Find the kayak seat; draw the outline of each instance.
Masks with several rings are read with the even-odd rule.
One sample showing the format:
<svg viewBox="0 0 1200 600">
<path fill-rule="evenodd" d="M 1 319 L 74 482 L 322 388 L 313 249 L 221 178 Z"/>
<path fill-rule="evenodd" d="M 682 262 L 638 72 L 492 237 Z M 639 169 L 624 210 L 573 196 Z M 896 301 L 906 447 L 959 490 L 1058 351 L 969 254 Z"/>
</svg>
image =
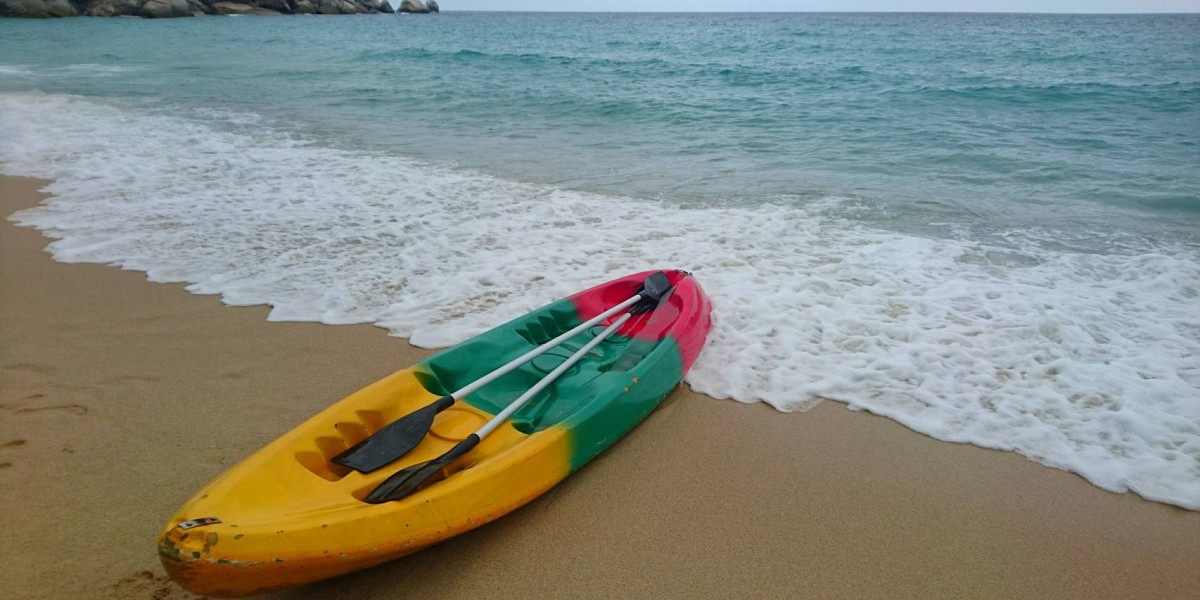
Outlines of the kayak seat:
<svg viewBox="0 0 1200 600">
<path fill-rule="evenodd" d="M 444 395 L 473 381 L 494 369 L 575 327 L 580 321 L 573 306 L 569 302 L 559 301 L 425 360 L 417 379 L 429 393 Z M 585 359 L 578 362 L 552 384 L 515 413 L 509 420 L 518 431 L 531 433 L 551 427 L 574 414 L 597 396 L 597 390 L 612 385 L 623 385 L 624 376 L 611 372 L 630 340 L 620 335 L 613 335 L 593 349 Z M 479 409 L 495 415 L 605 329 L 597 326 L 579 334 L 555 348 L 488 384 L 462 400 Z"/>
</svg>

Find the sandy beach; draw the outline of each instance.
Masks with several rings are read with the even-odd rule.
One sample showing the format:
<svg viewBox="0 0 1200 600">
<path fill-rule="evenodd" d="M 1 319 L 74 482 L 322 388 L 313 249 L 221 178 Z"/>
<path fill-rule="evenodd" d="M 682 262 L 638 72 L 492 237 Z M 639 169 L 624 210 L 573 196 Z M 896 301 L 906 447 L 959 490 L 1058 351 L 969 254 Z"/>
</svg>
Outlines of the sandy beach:
<svg viewBox="0 0 1200 600">
<path fill-rule="evenodd" d="M 626 438 L 546 495 L 499 521 L 397 562 L 278 595 L 274 598 L 618 598 L 796 597 L 831 598 L 1193 598 L 1200 587 L 1200 513 L 1100 490 L 1074 474 L 1040 466 L 1015 454 L 937 441 L 888 420 L 828 402 L 803 415 L 708 398 L 681 388 Z M 58 264 L 43 250 L 49 239 L 6 221 L 0 225 L 0 438 L 0 598 L 191 598 L 165 577 L 155 551 L 155 537 L 168 516 L 198 488 L 232 464 L 329 404 L 428 353 L 375 327 L 266 322 L 266 307 L 229 308 L 214 297 L 188 294 L 181 285 L 148 284 L 143 274 L 105 266 Z M 5 216 L 41 201 L 44 181 L 0 176 L 0 212 Z"/>
</svg>

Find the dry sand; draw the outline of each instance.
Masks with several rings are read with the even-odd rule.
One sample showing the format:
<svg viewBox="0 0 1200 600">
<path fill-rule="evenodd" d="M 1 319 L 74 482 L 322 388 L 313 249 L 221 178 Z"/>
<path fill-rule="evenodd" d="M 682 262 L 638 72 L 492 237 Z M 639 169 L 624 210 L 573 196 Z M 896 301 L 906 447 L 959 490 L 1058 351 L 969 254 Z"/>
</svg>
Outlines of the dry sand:
<svg viewBox="0 0 1200 600">
<path fill-rule="evenodd" d="M 1098 489 L 1077 476 L 1037 465 L 1017 455 L 932 440 L 890 421 L 828 402 L 805 414 L 780 414 L 768 407 L 713 400 L 681 388 L 629 436 L 555 489 L 512 515 L 416 555 L 369 570 L 280 594 L 276 598 L 729 598 L 1200 598 L 1200 514 Z M 155 535 L 174 510 L 211 477 L 328 404 L 426 354 L 374 327 L 266 322 L 266 308 L 235 308 L 109 266 L 56 264 L 43 249 L 48 240 L 36 231 L 2 223 L 0 233 L 0 598 L 189 598 L 164 576 L 155 553 Z M 42 200 L 37 180 L 0 177 L 0 214 L 6 215 Z"/>
</svg>

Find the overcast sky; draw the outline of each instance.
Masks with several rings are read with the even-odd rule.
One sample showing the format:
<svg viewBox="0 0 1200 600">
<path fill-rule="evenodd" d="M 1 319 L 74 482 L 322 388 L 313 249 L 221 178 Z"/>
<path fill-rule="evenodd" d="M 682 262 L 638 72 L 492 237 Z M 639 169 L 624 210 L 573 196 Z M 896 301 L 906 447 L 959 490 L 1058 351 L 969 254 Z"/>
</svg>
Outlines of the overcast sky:
<svg viewBox="0 0 1200 600">
<path fill-rule="evenodd" d="M 743 12 L 766 11 L 951 11 L 962 12 L 985 11 L 1014 12 L 1200 12 L 1200 0 L 846 0 L 439 0 L 443 10 L 514 10 L 537 11 L 644 11 L 683 12 L 734 11 Z"/>
</svg>

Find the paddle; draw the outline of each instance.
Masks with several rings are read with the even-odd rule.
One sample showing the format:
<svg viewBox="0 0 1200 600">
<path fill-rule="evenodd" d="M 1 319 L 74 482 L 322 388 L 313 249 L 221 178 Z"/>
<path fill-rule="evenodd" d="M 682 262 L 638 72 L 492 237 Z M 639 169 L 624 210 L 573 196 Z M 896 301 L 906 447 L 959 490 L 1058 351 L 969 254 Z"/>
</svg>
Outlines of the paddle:
<svg viewBox="0 0 1200 600">
<path fill-rule="evenodd" d="M 672 287 L 664 272 L 657 272 L 646 278 L 636 294 L 628 299 L 481 377 L 468 385 L 394 421 L 367 438 L 331 459 L 333 463 L 343 465 L 363 473 L 370 473 L 402 457 L 418 445 L 432 426 L 436 414 L 453 405 L 457 400 L 479 389 L 522 365 L 624 309 L 628 308 L 631 314 L 640 314 L 654 309 Z"/>
<path fill-rule="evenodd" d="M 597 345 L 607 338 L 634 315 L 631 312 L 623 315 L 518 398 L 477 431 L 468 436 L 444 454 L 434 459 L 407 467 L 393 474 L 364 498 L 365 502 L 376 504 L 401 499 L 411 494 L 423 483 L 443 468 L 456 461 L 478 445 L 480 441 L 502 424 L 516 411 L 568 369 L 585 356 Z"/>
</svg>

